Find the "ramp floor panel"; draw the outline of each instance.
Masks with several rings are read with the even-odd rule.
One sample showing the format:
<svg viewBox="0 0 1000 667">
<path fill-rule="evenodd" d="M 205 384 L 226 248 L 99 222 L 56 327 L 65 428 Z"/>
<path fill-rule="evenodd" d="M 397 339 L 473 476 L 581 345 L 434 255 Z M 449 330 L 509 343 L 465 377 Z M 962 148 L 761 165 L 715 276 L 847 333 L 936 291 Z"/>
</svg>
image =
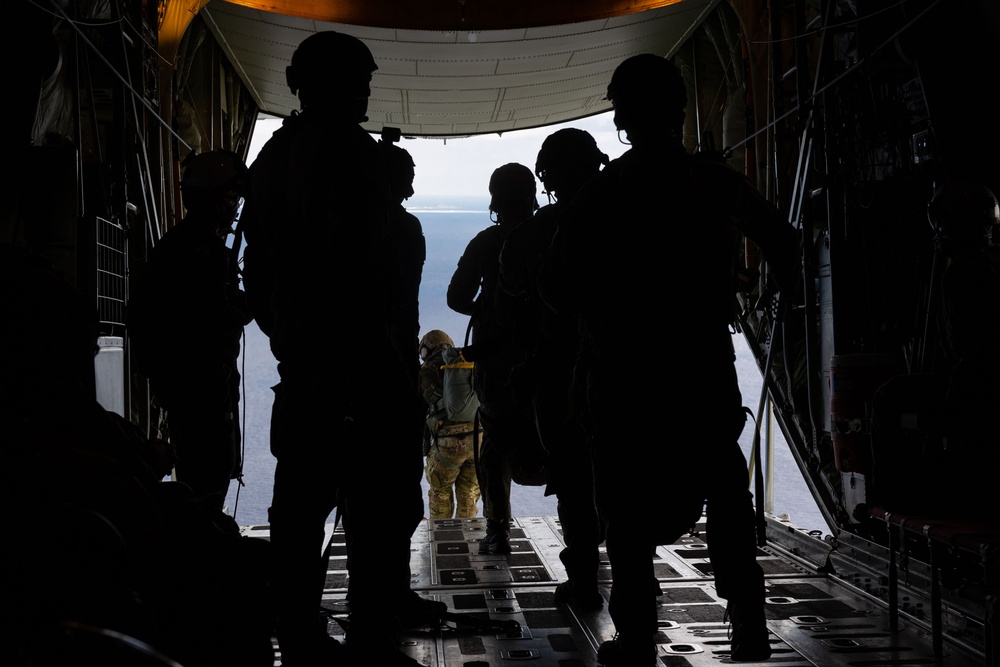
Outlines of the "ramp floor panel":
<svg viewBox="0 0 1000 667">
<path fill-rule="evenodd" d="M 536 667 L 597 667 L 597 646 L 615 635 L 607 607 L 593 612 L 554 604 L 554 587 L 567 577 L 558 555 L 564 545 L 558 520 L 552 517 L 514 518 L 511 533 L 512 554 L 501 556 L 479 555 L 477 542 L 485 532 L 485 518 L 423 521 L 411 540 L 411 588 L 423 597 L 444 602 L 454 615 L 439 626 L 406 630 L 400 649 L 428 667 L 494 667 L 524 664 Z M 890 631 L 885 607 L 835 578 L 807 570 L 800 564 L 765 545 L 757 554 L 766 577 L 766 610 L 773 654 L 765 664 L 830 666 L 849 665 L 972 665 L 981 664 L 951 647 L 935 659 L 929 634 L 918 626 L 904 624 L 897 632 Z M 663 593 L 658 600 L 658 661 L 668 667 L 698 667 L 731 663 L 729 625 L 724 621 L 726 601 L 717 595 L 702 525 L 670 546 L 657 547 L 653 565 Z M 348 577 L 343 531 L 328 529 L 330 556 L 323 605 L 329 615 L 328 633 L 341 640 L 349 609 L 345 600 Z M 601 547 L 600 590 L 607 603 L 611 588 L 610 565 Z M 266 525 L 244 528 L 245 534 L 267 538 Z M 282 665 L 277 652 L 275 666 Z"/>
</svg>

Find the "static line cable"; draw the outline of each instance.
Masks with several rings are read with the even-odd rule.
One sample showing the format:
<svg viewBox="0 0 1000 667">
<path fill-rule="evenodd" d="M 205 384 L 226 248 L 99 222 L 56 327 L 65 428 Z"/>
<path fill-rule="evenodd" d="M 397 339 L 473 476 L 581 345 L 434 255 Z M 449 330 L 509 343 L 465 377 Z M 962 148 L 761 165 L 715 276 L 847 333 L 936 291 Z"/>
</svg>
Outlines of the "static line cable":
<svg viewBox="0 0 1000 667">
<path fill-rule="evenodd" d="M 783 318 L 783 313 L 785 298 L 782 292 L 779 292 L 775 316 L 772 323 L 769 347 L 762 376 L 762 386 L 755 421 L 755 430 L 751 453 L 751 469 L 755 470 L 754 477 L 755 495 L 754 500 L 756 516 L 758 546 L 764 546 L 766 542 L 766 523 L 763 503 L 765 494 L 761 456 L 760 429 L 760 424 L 768 398 L 769 389 L 773 382 L 771 375 L 774 355 L 778 342 L 777 338 L 781 331 L 780 324 Z M 750 409 L 744 408 L 748 413 Z"/>
</svg>

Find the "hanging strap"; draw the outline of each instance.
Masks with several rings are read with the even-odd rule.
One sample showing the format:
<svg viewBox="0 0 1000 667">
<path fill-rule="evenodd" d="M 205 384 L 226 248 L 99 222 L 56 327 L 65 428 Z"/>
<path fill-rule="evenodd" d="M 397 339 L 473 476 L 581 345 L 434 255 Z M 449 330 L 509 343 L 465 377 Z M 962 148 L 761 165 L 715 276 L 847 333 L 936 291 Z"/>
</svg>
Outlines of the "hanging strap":
<svg viewBox="0 0 1000 667">
<path fill-rule="evenodd" d="M 750 467 L 754 484 L 754 490 L 757 540 L 758 546 L 764 546 L 766 539 L 766 521 L 764 515 L 764 505 L 763 501 L 764 489 L 761 449 L 761 437 L 759 421 L 750 408 L 744 406 L 743 410 L 748 414 L 754 425 L 754 435 L 751 453 Z"/>
<path fill-rule="evenodd" d="M 433 446 L 434 453 L 436 458 L 440 464 L 449 469 L 459 469 L 463 466 L 453 464 L 446 460 L 441 453 L 438 447 L 437 443 L 437 439 L 435 438 Z"/>
<path fill-rule="evenodd" d="M 444 466 L 449 469 L 460 469 L 463 464 L 454 464 L 446 460 L 441 453 L 438 444 L 439 437 L 455 437 L 462 438 L 466 436 L 473 436 L 474 458 L 477 454 L 478 446 L 478 431 L 474 430 L 461 433 L 442 434 L 434 433 L 432 448 L 438 461 Z M 478 424 L 473 425 L 478 427 Z"/>
<path fill-rule="evenodd" d="M 480 416 L 481 408 L 477 408 L 474 420 L 474 435 L 473 446 L 474 466 L 478 476 L 480 468 L 480 445 L 481 441 L 480 436 L 482 432 L 482 428 Z"/>
<path fill-rule="evenodd" d="M 758 546 L 764 546 L 766 542 L 766 522 L 763 503 L 764 491 L 764 486 L 760 439 L 760 425 L 768 394 L 768 389 L 771 383 L 770 374 L 780 331 L 783 309 L 783 296 L 779 292 L 775 318 L 773 319 L 770 340 L 771 342 L 762 375 L 762 386 L 755 423 L 755 435 L 753 444 L 751 466 L 754 470 L 755 492 L 755 505 L 757 524 L 757 540 Z M 750 409 L 744 408 L 748 413 Z"/>
</svg>

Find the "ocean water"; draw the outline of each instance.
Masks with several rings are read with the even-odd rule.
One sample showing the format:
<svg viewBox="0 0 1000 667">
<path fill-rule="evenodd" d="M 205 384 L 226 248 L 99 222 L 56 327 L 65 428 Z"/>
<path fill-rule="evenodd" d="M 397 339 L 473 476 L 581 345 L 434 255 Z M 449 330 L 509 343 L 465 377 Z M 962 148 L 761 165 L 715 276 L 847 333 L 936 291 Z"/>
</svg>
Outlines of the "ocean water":
<svg viewBox="0 0 1000 667">
<path fill-rule="evenodd" d="M 432 200 L 415 197 L 406 202 L 407 209 L 421 220 L 427 247 L 427 255 L 420 290 L 421 333 L 435 329 L 447 332 L 459 346 L 464 343 L 469 318 L 452 311 L 446 305 L 446 291 L 457 262 L 469 241 L 476 233 L 492 224 L 487 208 L 489 200 L 479 197 Z M 267 523 L 267 508 L 270 503 L 274 464 L 268 445 L 270 412 L 273 395 L 271 389 L 278 381 L 275 361 L 269 350 L 267 339 L 252 322 L 246 329 L 241 360 L 243 381 L 241 416 L 243 426 L 244 472 L 241 483 L 234 481 L 227 499 L 229 510 L 241 525 Z M 775 443 L 773 461 L 773 514 L 788 514 L 793 525 L 811 530 L 829 531 L 780 432 L 775 426 Z M 511 499 L 514 516 L 556 516 L 555 496 L 545 497 L 542 488 L 512 484 Z M 738 369 L 744 403 L 756 412 L 762 385 L 760 374 L 740 335 L 735 337 Z M 740 441 L 748 460 L 753 440 L 752 422 L 748 424 Z M 692 431 L 678 424 L 675 432 L 683 435 Z M 425 515 L 427 485 L 424 481 Z"/>
</svg>

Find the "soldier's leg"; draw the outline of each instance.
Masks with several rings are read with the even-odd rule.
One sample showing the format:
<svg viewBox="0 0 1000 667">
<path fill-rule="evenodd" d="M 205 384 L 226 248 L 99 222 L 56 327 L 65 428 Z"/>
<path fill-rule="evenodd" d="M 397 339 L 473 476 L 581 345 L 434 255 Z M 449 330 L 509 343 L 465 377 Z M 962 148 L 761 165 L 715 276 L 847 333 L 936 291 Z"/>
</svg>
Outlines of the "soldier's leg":
<svg viewBox="0 0 1000 667">
<path fill-rule="evenodd" d="M 599 565 L 599 547 L 604 538 L 603 521 L 597 509 L 594 491 L 594 473 L 588 445 L 583 435 L 579 433 L 580 450 L 576 455 L 564 458 L 557 465 L 577 483 L 561 485 L 557 493 L 557 510 L 563 530 L 566 547 L 560 555 L 560 559 L 566 567 L 568 576 L 572 580 L 577 580 L 584 584 L 596 584 Z"/>
<path fill-rule="evenodd" d="M 656 644 L 657 618 L 656 597 L 659 592 L 653 565 L 653 548 L 648 542 L 648 523 L 633 519 L 634 515 L 613 512 L 609 518 L 608 533 L 606 544 L 612 572 L 612 590 L 608 608 L 616 633 L 614 640 L 601 643 L 598 652 L 599 663 L 608 667 L 637 667 L 654 664 L 657 649 Z"/>
<path fill-rule="evenodd" d="M 709 481 L 706 508 L 706 538 L 719 594 L 728 599 L 738 596 L 747 595 L 763 598 L 764 588 L 764 579 L 762 570 L 756 559 L 756 521 L 752 495 L 750 491 L 747 461 L 735 440 L 723 447 L 718 448 L 713 455 L 715 466 Z"/>
<path fill-rule="evenodd" d="M 511 517 L 510 494 L 511 473 L 509 460 L 503 451 L 498 447 L 497 433 L 502 433 L 502 425 L 488 418 L 484 412 L 483 421 L 482 439 L 477 467 L 478 478 L 483 501 L 484 517 L 507 520 Z"/>
<path fill-rule="evenodd" d="M 415 611 L 421 600 L 410 588 L 410 541 L 414 530 L 422 518 L 424 506 L 420 481 L 424 472 L 419 433 L 408 418 L 386 420 L 383 414 L 357 412 L 346 446 L 341 448 L 339 463 L 345 471 L 342 477 L 343 494 L 339 500 L 345 529 L 349 577 L 350 623 L 345 634 L 349 653 L 364 656 L 374 664 L 393 664 L 382 660 L 398 659 L 398 635 L 411 611 Z M 382 395 L 395 415 L 408 414 L 405 396 L 396 395 L 398 403 L 394 403 L 391 396 L 384 391 Z M 373 465 L 372 452 L 379 452 L 377 476 L 359 474 Z M 379 429 L 369 430 L 365 425 L 379 423 Z"/>
<path fill-rule="evenodd" d="M 204 382 L 186 389 L 184 393 L 172 397 L 171 406 L 167 413 L 170 438 L 176 449 L 177 457 L 175 469 L 177 480 L 191 487 L 196 498 L 210 498 L 209 505 L 221 511 L 232 479 L 239 462 L 236 426 L 228 385 L 221 379 L 214 382 L 212 377 L 206 377 Z"/>
<path fill-rule="evenodd" d="M 461 468 L 455 481 L 456 513 L 456 518 L 472 518 L 478 515 L 478 504 L 480 497 L 480 489 L 475 466 L 475 457 L 473 449 L 473 433 L 462 438 L 465 455 Z"/>
<path fill-rule="evenodd" d="M 510 441 L 502 417 L 488 415 L 486 410 L 481 410 L 483 423 L 483 441 L 477 466 L 477 473 L 483 500 L 484 515 L 487 519 L 487 528 L 486 533 L 479 543 L 479 553 L 493 555 L 510 553 L 510 522 L 511 518 L 510 487 L 512 477 L 510 453 L 504 443 Z"/>
<path fill-rule="evenodd" d="M 763 571 L 757 561 L 756 520 L 751 493 L 748 488 L 747 462 L 737 442 L 733 441 L 713 457 L 716 462 L 715 474 L 710 484 L 706 506 L 706 541 L 719 595 L 727 600 L 727 615 L 731 625 L 731 658 L 735 661 L 756 661 L 768 659 L 771 651 L 765 613 L 765 587 Z"/>
<path fill-rule="evenodd" d="M 271 424 L 271 449 L 276 458 L 272 504 L 268 510 L 273 558 L 271 582 L 275 597 L 276 628 L 283 663 L 289 666 L 311 664 L 321 659 L 325 646 L 325 626 L 319 614 L 323 587 L 326 574 L 322 554 L 325 524 L 336 503 L 337 484 L 334 472 L 338 467 L 334 447 L 317 446 L 316 434 L 336 432 L 336 426 L 325 417 L 323 426 L 316 423 L 316 415 L 326 415 L 328 404 L 325 398 L 296 383 L 283 380 L 276 388 Z"/>
<path fill-rule="evenodd" d="M 432 447 L 427 457 L 425 472 L 429 487 L 428 494 L 428 506 L 431 519 L 443 519 L 452 518 L 455 514 L 455 494 L 454 490 L 455 482 L 461 471 L 461 464 L 455 465 L 452 457 L 454 446 L 447 437 L 438 437 L 437 447 Z"/>
<path fill-rule="evenodd" d="M 597 606 L 604 603 L 597 589 L 597 579 L 600 561 L 599 548 L 604 539 L 604 525 L 596 505 L 592 447 L 590 436 L 579 419 L 571 414 L 569 397 L 571 392 L 572 362 L 571 358 L 543 378 L 534 396 L 534 408 L 536 429 L 547 454 L 547 495 L 556 494 L 557 510 L 566 546 L 559 555 L 566 569 L 568 581 L 556 588 L 556 602 L 583 602 L 589 606 Z"/>
</svg>

